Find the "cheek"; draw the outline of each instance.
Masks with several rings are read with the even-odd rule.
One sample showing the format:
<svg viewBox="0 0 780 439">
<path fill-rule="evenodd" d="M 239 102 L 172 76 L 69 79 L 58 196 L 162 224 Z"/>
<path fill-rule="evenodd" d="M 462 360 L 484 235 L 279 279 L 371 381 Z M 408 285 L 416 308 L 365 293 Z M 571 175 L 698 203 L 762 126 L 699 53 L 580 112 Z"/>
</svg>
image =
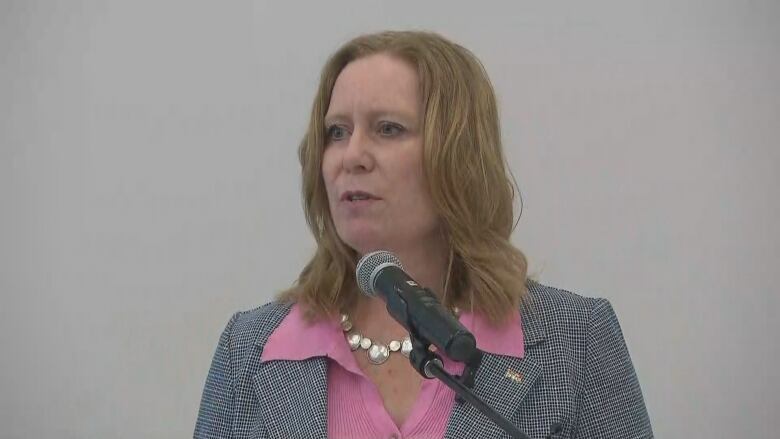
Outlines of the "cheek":
<svg viewBox="0 0 780 439">
<path fill-rule="evenodd" d="M 338 165 L 340 162 L 334 149 L 326 149 L 323 154 L 321 166 L 321 173 L 329 196 L 330 198 L 331 189 L 338 172 Z"/>
<path fill-rule="evenodd" d="M 427 222 L 433 221 L 435 215 L 435 211 L 428 187 L 423 168 L 421 157 L 412 157 L 406 162 L 402 168 L 405 172 L 399 173 L 398 181 L 403 185 L 403 190 L 398 192 L 406 195 L 402 198 L 405 208 L 417 213 L 418 221 Z"/>
</svg>

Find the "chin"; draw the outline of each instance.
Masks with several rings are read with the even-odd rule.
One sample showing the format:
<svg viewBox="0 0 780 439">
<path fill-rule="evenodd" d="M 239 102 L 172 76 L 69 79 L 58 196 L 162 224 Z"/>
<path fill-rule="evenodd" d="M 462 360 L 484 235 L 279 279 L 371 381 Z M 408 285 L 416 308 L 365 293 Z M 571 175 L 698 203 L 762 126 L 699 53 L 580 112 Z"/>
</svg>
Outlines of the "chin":
<svg viewBox="0 0 780 439">
<path fill-rule="evenodd" d="M 358 253 L 362 255 L 373 251 L 386 249 L 387 246 L 380 233 L 376 230 L 372 228 L 356 228 L 352 227 L 345 230 L 338 229 L 339 236 L 344 243 L 353 249 Z"/>
</svg>

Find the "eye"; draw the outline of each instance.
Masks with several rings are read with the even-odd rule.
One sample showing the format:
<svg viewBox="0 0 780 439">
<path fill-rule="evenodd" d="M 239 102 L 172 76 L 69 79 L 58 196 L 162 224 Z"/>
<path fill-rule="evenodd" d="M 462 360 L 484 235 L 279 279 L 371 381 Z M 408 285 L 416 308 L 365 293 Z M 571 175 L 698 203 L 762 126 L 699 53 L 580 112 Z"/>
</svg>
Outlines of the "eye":
<svg viewBox="0 0 780 439">
<path fill-rule="evenodd" d="M 344 127 L 337 125 L 332 125 L 326 128 L 326 136 L 328 141 L 337 141 L 342 140 L 345 138 L 347 131 Z"/>
<path fill-rule="evenodd" d="M 385 137 L 393 137 L 401 134 L 406 130 L 400 125 L 395 123 L 389 122 L 381 122 L 379 129 L 379 134 Z"/>
</svg>

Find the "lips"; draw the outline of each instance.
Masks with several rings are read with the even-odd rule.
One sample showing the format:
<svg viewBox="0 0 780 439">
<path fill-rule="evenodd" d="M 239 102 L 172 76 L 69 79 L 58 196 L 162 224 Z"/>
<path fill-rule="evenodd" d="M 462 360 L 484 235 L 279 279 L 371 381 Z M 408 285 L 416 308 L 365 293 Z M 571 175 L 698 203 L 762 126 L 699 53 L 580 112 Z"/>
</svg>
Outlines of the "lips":
<svg viewBox="0 0 780 439">
<path fill-rule="evenodd" d="M 359 190 L 350 190 L 342 193 L 339 201 L 345 201 L 350 202 L 370 200 L 379 200 L 380 198 L 368 192 Z"/>
</svg>

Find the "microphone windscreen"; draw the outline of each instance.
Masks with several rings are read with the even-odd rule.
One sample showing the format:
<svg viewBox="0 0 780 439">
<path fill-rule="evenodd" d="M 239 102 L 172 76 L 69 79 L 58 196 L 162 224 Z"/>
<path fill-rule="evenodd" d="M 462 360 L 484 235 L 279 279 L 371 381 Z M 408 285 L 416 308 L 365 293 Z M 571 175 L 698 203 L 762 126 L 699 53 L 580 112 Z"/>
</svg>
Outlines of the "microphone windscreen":
<svg viewBox="0 0 780 439">
<path fill-rule="evenodd" d="M 378 250 L 364 255 L 359 261 L 356 268 L 356 280 L 361 291 L 368 296 L 375 296 L 379 293 L 375 290 L 374 285 L 375 277 L 380 270 L 387 266 L 395 266 L 403 270 L 403 266 L 397 256 L 388 251 L 382 250 Z"/>
</svg>

